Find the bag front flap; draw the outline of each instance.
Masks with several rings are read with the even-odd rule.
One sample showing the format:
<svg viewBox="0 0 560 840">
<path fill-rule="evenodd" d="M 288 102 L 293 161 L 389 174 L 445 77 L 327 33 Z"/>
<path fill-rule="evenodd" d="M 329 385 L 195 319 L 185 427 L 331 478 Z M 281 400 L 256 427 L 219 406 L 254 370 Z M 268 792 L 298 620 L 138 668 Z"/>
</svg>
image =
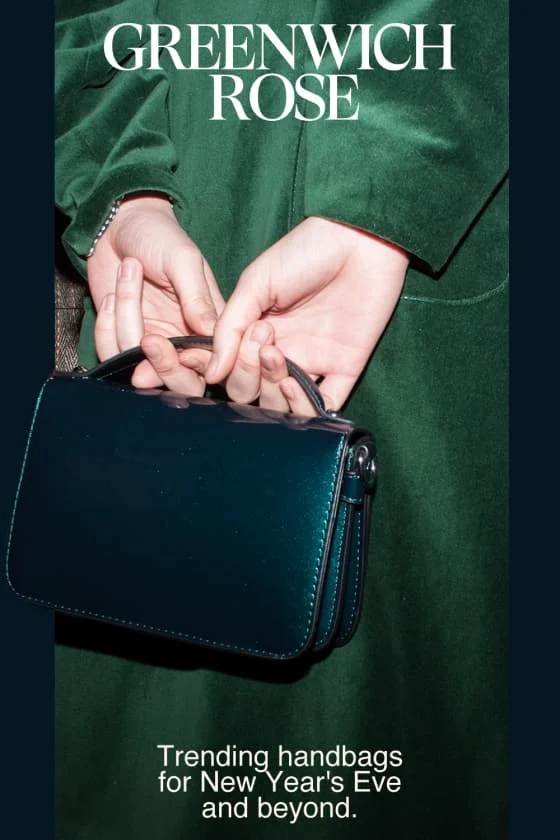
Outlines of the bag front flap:
<svg viewBox="0 0 560 840">
<path fill-rule="evenodd" d="M 22 595 L 64 611 L 74 612 L 207 644 L 268 657 L 289 658 L 303 652 L 313 640 L 351 424 L 296 417 L 246 406 L 182 397 L 170 392 L 144 391 L 104 382 L 56 377 L 45 384 L 35 416 L 20 481 L 10 536 L 8 574 L 13 588 Z"/>
</svg>

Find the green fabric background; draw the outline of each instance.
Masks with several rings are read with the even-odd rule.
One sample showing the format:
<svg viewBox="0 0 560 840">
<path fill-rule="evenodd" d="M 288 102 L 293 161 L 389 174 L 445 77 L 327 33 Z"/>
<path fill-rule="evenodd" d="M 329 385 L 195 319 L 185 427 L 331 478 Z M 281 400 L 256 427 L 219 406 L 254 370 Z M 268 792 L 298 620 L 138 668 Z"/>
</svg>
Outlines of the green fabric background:
<svg viewBox="0 0 560 840">
<path fill-rule="evenodd" d="M 353 642 L 310 667 L 277 668 L 206 655 L 191 648 L 70 619 L 59 619 L 56 656 L 57 840 L 177 840 L 181 838 L 360 838 L 370 833 L 382 840 L 496 840 L 507 837 L 507 152 L 506 10 L 502 3 L 414 2 L 349 3 L 290 0 L 282 5 L 248 0 L 234 9 L 228 0 L 101 3 L 71 0 L 57 3 L 57 202 L 71 220 L 64 241 L 74 263 L 83 271 L 85 255 L 114 197 L 139 189 L 159 190 L 174 196 L 178 218 L 208 259 L 226 296 L 243 267 L 307 215 L 322 215 L 368 229 L 409 249 L 414 259 L 396 312 L 345 412 L 374 431 L 378 444 L 380 477 L 374 505 L 370 560 L 362 622 Z M 212 89 L 206 72 L 114 72 L 103 59 L 102 39 L 112 24 L 125 21 L 156 22 L 189 23 L 266 22 L 279 31 L 288 22 L 454 22 L 454 71 L 361 73 L 359 122 L 208 122 Z M 157 782 L 162 742 L 184 747 L 312 748 L 395 749 L 403 751 L 402 790 L 397 794 L 353 794 L 354 819 L 297 823 L 201 820 L 198 794 L 160 795 Z M 93 362 L 93 311 L 87 308 L 80 361 Z"/>
</svg>

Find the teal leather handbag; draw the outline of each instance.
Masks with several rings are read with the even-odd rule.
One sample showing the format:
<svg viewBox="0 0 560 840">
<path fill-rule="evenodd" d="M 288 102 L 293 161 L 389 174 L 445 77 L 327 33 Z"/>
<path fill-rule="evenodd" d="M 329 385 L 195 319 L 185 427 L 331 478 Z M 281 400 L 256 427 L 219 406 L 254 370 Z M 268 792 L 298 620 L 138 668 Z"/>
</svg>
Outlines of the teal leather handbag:
<svg viewBox="0 0 560 840">
<path fill-rule="evenodd" d="M 133 348 L 87 371 L 52 374 L 42 387 L 33 416 L 11 523 L 7 560 L 7 577 L 15 593 L 40 606 L 235 653 L 284 661 L 348 642 L 358 624 L 361 608 L 371 500 L 375 476 L 374 443 L 370 433 L 325 410 L 319 390 L 311 379 L 290 361 L 289 372 L 301 383 L 316 409 L 318 417 L 306 418 L 210 398 L 188 398 L 163 389 L 137 390 L 128 383 L 131 369 L 144 357 L 140 348 Z M 177 347 L 208 346 L 210 339 L 179 337 L 170 341 Z"/>
</svg>

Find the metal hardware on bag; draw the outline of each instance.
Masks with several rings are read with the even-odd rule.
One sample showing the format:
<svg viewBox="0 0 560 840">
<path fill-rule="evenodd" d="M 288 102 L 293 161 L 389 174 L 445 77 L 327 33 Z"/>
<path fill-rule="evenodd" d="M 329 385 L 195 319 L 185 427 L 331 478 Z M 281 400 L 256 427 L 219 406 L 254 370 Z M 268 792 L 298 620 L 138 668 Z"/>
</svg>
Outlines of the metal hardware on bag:
<svg viewBox="0 0 560 840">
<path fill-rule="evenodd" d="M 352 471 L 356 471 L 360 476 L 366 490 L 372 490 L 375 484 L 376 478 L 376 467 L 373 455 L 369 447 L 365 444 L 360 444 L 355 451 L 352 467 Z"/>
</svg>

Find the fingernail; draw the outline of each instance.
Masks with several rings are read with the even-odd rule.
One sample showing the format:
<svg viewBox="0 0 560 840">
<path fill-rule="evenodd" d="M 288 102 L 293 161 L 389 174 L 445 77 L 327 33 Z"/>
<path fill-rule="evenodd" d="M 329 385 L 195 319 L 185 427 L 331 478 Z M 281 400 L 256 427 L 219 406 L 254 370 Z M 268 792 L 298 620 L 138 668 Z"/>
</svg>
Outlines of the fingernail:
<svg viewBox="0 0 560 840">
<path fill-rule="evenodd" d="M 106 295 L 103 301 L 102 307 L 105 312 L 110 313 L 114 313 L 115 303 L 115 294 L 111 293 Z"/>
<path fill-rule="evenodd" d="M 271 334 L 271 327 L 264 322 L 258 322 L 253 328 L 250 336 L 251 340 L 260 345 L 264 344 L 269 338 Z"/>
<path fill-rule="evenodd" d="M 292 383 L 288 380 L 281 383 L 281 389 L 287 399 L 296 399 L 296 394 L 295 389 Z"/>
<path fill-rule="evenodd" d="M 274 370 L 276 365 L 274 359 L 271 359 L 265 356 L 261 356 L 261 363 L 264 368 L 269 371 L 273 371 Z"/>
</svg>

